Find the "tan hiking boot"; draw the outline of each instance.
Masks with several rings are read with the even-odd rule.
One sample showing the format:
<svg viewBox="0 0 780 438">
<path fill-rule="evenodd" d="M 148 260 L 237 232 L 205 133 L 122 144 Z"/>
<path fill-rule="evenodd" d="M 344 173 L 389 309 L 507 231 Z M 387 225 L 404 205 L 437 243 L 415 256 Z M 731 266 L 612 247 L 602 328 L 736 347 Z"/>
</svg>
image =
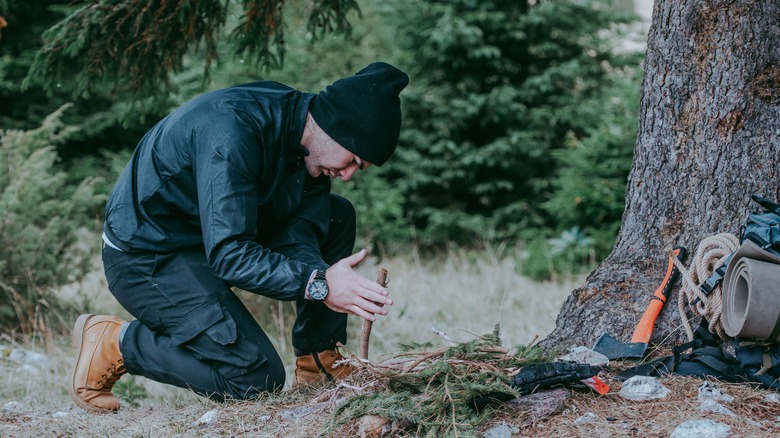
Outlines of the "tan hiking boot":
<svg viewBox="0 0 780 438">
<path fill-rule="evenodd" d="M 76 351 L 75 363 L 69 383 L 69 393 L 76 404 L 83 409 L 92 413 L 103 414 L 118 411 L 120 406 L 119 401 L 111 392 L 115 383 L 126 371 L 119 347 L 119 334 L 125 321 L 117 317 L 83 314 L 77 319 L 72 336 L 72 341 Z"/>
<path fill-rule="evenodd" d="M 300 387 L 302 385 L 317 386 L 325 383 L 343 379 L 352 374 L 353 370 L 352 366 L 348 364 L 336 364 L 336 362 L 345 359 L 336 348 L 301 356 L 296 357 L 296 368 L 292 388 Z"/>
</svg>

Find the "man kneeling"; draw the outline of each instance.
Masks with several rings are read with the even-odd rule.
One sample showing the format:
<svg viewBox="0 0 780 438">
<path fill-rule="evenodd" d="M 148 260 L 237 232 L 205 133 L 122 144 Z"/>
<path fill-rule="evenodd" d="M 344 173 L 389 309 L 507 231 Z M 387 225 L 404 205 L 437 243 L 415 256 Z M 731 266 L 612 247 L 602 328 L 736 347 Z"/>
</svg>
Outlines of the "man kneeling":
<svg viewBox="0 0 780 438">
<path fill-rule="evenodd" d="M 338 80 L 315 96 L 275 82 L 257 82 L 209 92 L 188 102 L 161 120 L 143 137 L 108 198 L 103 238 L 103 262 L 110 291 L 135 320 L 129 323 L 113 316 L 81 315 L 72 332 L 77 357 L 68 390 L 81 408 L 97 414 L 119 410 L 119 402 L 110 390 L 125 372 L 192 390 L 217 401 L 250 398 L 262 391 L 280 390 L 286 382 L 283 364 L 264 331 L 232 291 L 234 287 L 280 300 L 296 300 L 297 316 L 291 335 L 297 357 L 294 384 L 319 383 L 349 376 L 351 367 L 339 363 L 338 343 L 345 343 L 348 312 L 372 321 L 392 304 L 386 289 L 352 270 L 367 256 L 365 249 L 352 254 L 356 234 L 354 209 L 348 200 L 330 193 L 332 177 L 349 180 L 356 171 L 387 162 L 397 146 L 401 123 L 400 93 L 408 83 L 408 75 L 389 64 L 376 62 L 349 77 Z"/>
</svg>

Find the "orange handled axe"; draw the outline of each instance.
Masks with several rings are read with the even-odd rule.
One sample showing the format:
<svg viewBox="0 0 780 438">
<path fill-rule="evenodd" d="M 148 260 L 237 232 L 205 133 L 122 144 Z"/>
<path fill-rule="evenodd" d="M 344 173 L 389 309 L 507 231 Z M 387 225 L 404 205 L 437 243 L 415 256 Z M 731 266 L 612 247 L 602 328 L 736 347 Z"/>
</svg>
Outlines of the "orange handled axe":
<svg viewBox="0 0 780 438">
<path fill-rule="evenodd" d="M 684 262 L 688 250 L 681 246 L 677 246 L 670 255 L 664 279 L 651 297 L 651 301 L 638 324 L 629 343 L 624 343 L 607 334 L 603 334 L 596 343 L 593 350 L 602 354 L 611 360 L 630 358 L 642 358 L 645 353 L 657 319 L 666 302 L 672 287 L 679 273 L 674 264 L 673 256 Z"/>
</svg>

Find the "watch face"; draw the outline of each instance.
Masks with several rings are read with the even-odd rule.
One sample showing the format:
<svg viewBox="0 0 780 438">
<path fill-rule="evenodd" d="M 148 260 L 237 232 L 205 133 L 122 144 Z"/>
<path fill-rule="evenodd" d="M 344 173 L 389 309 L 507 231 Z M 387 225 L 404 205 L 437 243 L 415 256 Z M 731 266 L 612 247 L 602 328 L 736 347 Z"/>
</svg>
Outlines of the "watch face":
<svg viewBox="0 0 780 438">
<path fill-rule="evenodd" d="M 318 301 L 323 301 L 326 297 L 328 293 L 328 287 L 326 282 L 323 280 L 314 279 L 310 285 L 309 290 L 309 294 L 313 300 Z"/>
</svg>

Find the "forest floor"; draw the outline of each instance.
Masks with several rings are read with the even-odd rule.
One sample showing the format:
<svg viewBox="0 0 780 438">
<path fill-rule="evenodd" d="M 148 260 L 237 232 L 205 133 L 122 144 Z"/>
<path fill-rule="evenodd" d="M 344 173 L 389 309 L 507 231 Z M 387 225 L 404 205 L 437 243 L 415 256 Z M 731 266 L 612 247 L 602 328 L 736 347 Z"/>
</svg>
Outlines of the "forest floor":
<svg viewBox="0 0 780 438">
<path fill-rule="evenodd" d="M 61 388 L 42 387 L 28 371 L 26 380 L 19 372 L 12 378 L 8 369 L 4 369 L 4 382 L 15 379 L 15 385 L 25 384 L 32 395 L 18 401 L 4 401 L 0 409 L 0 437 L 74 436 L 79 437 L 282 437 L 401 436 L 580 437 L 773 437 L 780 436 L 780 403 L 776 393 L 750 387 L 713 381 L 706 382 L 710 388 L 716 387 L 726 396 L 719 403 L 724 409 L 717 412 L 704 408 L 700 395 L 704 380 L 688 377 L 660 378 L 660 383 L 671 391 L 664 399 L 645 401 L 628 401 L 619 395 L 620 384 L 602 372 L 602 377 L 613 389 L 603 397 L 589 390 L 564 388 L 541 391 L 521 399 L 536 399 L 527 404 L 498 406 L 477 425 L 453 424 L 434 434 L 425 434 L 427 429 L 407 424 L 393 430 L 394 423 L 379 424 L 370 416 L 341 423 L 338 408 L 352 397 L 349 391 L 332 387 L 311 391 L 289 390 L 254 401 L 215 403 L 182 391 L 170 391 L 162 398 L 150 397 L 134 401 L 123 396 L 123 407 L 117 414 L 97 415 L 86 413 L 61 394 Z M 714 421 L 726 430 L 718 434 L 697 432 L 679 435 L 676 429 L 689 420 Z M 374 414 L 381 416 L 383 408 L 379 406 Z"/>
<path fill-rule="evenodd" d="M 135 376 L 124 376 L 114 390 L 124 405 L 117 414 L 95 415 L 82 411 L 70 400 L 65 385 L 73 353 L 66 333 L 22 335 L 8 333 L 0 334 L 0 437 L 74 436 L 83 437 L 205 437 L 228 436 L 269 437 L 369 436 L 373 417 L 348 418 L 344 406 L 357 400 L 356 392 L 371 393 L 364 381 L 353 380 L 337 387 L 303 390 L 290 389 L 252 401 L 216 403 L 181 389 L 169 387 Z M 622 383 L 612 379 L 617 371 L 627 365 L 616 363 L 599 375 L 612 387 L 605 396 L 585 388 L 547 389 L 519 399 L 520 403 L 499 403 L 473 423 L 460 423 L 461 404 L 455 403 L 435 415 L 432 422 L 449 423 L 432 434 L 430 425 L 399 422 L 384 424 L 385 436 L 434 436 L 539 437 L 641 437 L 724 436 L 747 437 L 780 436 L 780 398 L 777 393 L 742 385 L 675 376 L 658 379 L 670 392 L 663 398 L 646 401 L 630 401 L 620 395 Z M 447 345 L 433 330 L 449 332 L 447 337 L 464 344 L 500 325 L 502 343 L 510 353 L 552 331 L 559 306 L 582 279 L 545 283 L 533 282 L 518 274 L 513 261 L 482 256 L 478 257 L 452 257 L 434 268 L 418 261 L 384 260 L 381 265 L 389 271 L 389 288 L 396 303 L 389 316 L 375 322 L 372 333 L 370 357 L 377 367 L 400 354 L 399 344 L 428 343 L 435 349 Z M 291 305 L 256 300 L 255 296 L 239 295 L 259 319 L 285 361 L 290 377 L 294 360 L 287 335 L 294 314 Z M 60 291 L 60 298 L 70 302 L 76 310 L 120 313 L 97 273 L 87 281 Z M 680 436 L 678 426 L 692 420 L 708 420 L 721 426 L 721 436 L 698 432 Z M 702 388 L 716 388 L 723 393 L 714 410 L 702 401 Z M 398 406 L 378 405 L 368 412 L 380 416 L 398 416 Z M 350 327 L 351 339 L 359 339 L 360 323 L 354 317 Z M 360 267 L 365 276 L 376 276 L 377 264 Z M 409 413 L 427 402 L 420 397 Z M 75 321 L 76 313 L 62 318 Z M 348 346 L 357 350 L 357 341 Z"/>
</svg>

